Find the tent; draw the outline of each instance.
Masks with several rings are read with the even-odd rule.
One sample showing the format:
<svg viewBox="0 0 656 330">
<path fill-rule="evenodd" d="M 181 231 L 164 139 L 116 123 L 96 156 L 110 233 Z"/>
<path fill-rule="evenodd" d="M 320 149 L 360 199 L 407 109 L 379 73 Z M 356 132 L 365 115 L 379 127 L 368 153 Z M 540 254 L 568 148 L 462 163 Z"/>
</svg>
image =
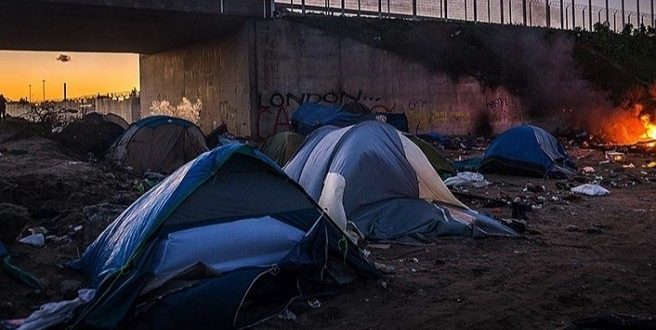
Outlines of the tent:
<svg viewBox="0 0 656 330">
<path fill-rule="evenodd" d="M 444 184 L 433 167 L 419 147 L 392 126 L 376 121 L 366 121 L 352 126 L 341 128 L 326 126 L 319 129 L 309 136 L 294 158 L 287 163 L 284 170 L 290 177 L 300 183 L 306 190 L 343 229 L 351 224 L 368 240 L 412 240 L 447 235 L 481 236 L 486 235 L 515 235 L 514 231 L 468 208 L 454 197 Z"/>
<path fill-rule="evenodd" d="M 288 178 L 276 164 L 259 152 L 242 143 L 213 149 L 186 164 L 140 198 L 107 227 L 72 266 L 85 272 L 98 291 L 94 299 L 77 316 L 75 323 L 82 328 L 114 328 L 120 325 L 130 328 L 138 328 L 138 324 L 157 329 L 174 329 L 239 328 L 252 325 L 280 313 L 290 302 L 303 294 L 300 288 L 314 279 L 337 280 L 350 274 L 377 277 L 378 273 L 361 252 L 304 191 L 301 187 Z"/>
<path fill-rule="evenodd" d="M 112 123 L 119 126 L 124 130 L 125 130 L 129 127 L 129 123 L 124 119 L 118 115 L 112 113 L 102 114 L 96 112 L 92 112 L 85 115 L 82 119 L 82 121 L 97 121 L 101 120 L 107 122 Z"/>
<path fill-rule="evenodd" d="M 408 132 L 408 120 L 404 113 L 377 112 L 373 113 L 363 104 L 356 102 L 343 105 L 327 105 L 311 103 L 302 104 L 292 115 L 291 124 L 292 130 L 303 135 L 308 135 L 318 128 L 329 125 L 340 127 L 350 126 L 366 120 L 378 120 L 389 124 L 404 132 Z"/>
<path fill-rule="evenodd" d="M 485 153 L 479 171 L 485 173 L 507 174 L 538 177 L 563 178 L 576 174 L 576 165 L 555 137 L 541 128 L 529 125 L 522 125 L 508 130 L 494 140 Z"/>
<path fill-rule="evenodd" d="M 446 158 L 443 157 L 432 145 L 418 137 L 410 135 L 405 136 L 418 146 L 424 154 L 435 170 L 440 176 L 443 179 L 456 175 L 457 171 Z"/>
<path fill-rule="evenodd" d="M 145 118 L 134 123 L 117 139 L 108 152 L 108 158 L 131 167 L 138 172 L 153 171 L 163 173 L 170 173 L 207 150 L 204 135 L 198 127 L 192 123 L 183 119 L 165 116 L 154 116 Z"/>
<path fill-rule="evenodd" d="M 260 149 L 263 153 L 273 160 L 282 167 L 291 159 L 305 139 L 305 136 L 292 132 L 283 132 L 272 136 L 264 142 Z"/>
</svg>

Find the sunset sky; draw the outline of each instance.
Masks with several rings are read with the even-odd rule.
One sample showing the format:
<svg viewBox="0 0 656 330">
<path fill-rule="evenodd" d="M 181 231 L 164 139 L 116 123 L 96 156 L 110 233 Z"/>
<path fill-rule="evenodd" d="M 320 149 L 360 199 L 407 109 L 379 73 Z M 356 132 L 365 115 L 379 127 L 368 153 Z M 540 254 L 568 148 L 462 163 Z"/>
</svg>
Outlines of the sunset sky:
<svg viewBox="0 0 656 330">
<path fill-rule="evenodd" d="M 29 95 L 29 85 L 32 84 L 32 101 L 39 101 L 43 100 L 42 85 L 42 80 L 46 80 L 46 99 L 58 99 L 63 98 L 63 83 L 67 82 L 68 97 L 74 97 L 99 93 L 117 92 L 128 91 L 134 88 L 139 89 L 139 67 L 138 54 L 113 54 L 62 52 L 30 52 L 0 51 L 0 93 L 9 99 L 16 100 Z M 61 53 L 70 56 L 70 62 L 63 62 L 56 60 Z"/>
</svg>

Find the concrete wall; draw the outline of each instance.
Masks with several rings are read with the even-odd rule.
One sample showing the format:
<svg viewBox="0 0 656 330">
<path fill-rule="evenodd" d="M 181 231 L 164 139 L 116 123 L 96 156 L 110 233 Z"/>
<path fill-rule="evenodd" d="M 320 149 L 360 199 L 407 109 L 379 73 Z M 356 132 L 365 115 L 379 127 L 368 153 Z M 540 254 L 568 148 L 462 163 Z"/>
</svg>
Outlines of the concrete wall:
<svg viewBox="0 0 656 330">
<path fill-rule="evenodd" d="M 491 89 L 482 88 L 475 79 L 469 78 L 453 81 L 445 75 L 430 71 L 421 64 L 403 59 L 393 54 L 354 41 L 283 19 L 252 21 L 246 24 L 236 33 L 229 37 L 169 51 L 141 57 L 141 113 L 147 112 L 153 100 L 166 100 L 177 105 L 183 96 L 192 100 L 201 99 L 204 103 L 200 125 L 206 134 L 225 121 L 231 133 L 263 139 L 276 132 L 287 130 L 289 119 L 301 102 L 335 103 L 362 102 L 376 111 L 405 112 L 409 119 L 411 130 L 421 132 L 436 130 L 448 134 L 473 134 L 481 121 L 489 121 L 495 132 L 502 131 L 523 120 L 521 101 L 503 88 Z"/>
<path fill-rule="evenodd" d="M 521 120 L 521 101 L 502 88 L 494 89 L 483 89 L 475 79 L 469 78 L 453 81 L 445 75 L 432 72 L 419 63 L 407 61 L 391 53 L 364 45 L 349 39 L 285 20 L 256 22 L 257 68 L 256 82 L 258 103 L 253 116 L 253 136 L 264 138 L 275 132 L 286 129 L 282 118 L 289 118 L 301 102 L 344 103 L 357 100 L 377 111 L 405 112 L 409 119 L 412 132 L 416 129 L 420 132 L 436 130 L 448 134 L 473 134 L 482 112 L 488 113 L 495 132 L 503 131 Z"/>
<path fill-rule="evenodd" d="M 133 96 L 123 99 L 118 99 L 103 97 L 96 98 L 94 102 L 95 104 L 95 112 L 106 114 L 110 113 L 115 114 L 123 118 L 129 123 L 135 122 L 141 118 L 140 107 L 140 98 L 137 96 Z"/>
<path fill-rule="evenodd" d="M 250 112 L 251 108 L 251 59 L 254 55 L 252 48 L 252 25 L 247 24 L 231 35 L 223 38 L 151 55 L 140 55 L 141 99 L 142 116 L 149 115 L 153 101 L 167 101 L 173 105 L 179 104 L 184 96 L 193 102 L 199 99 L 203 102 L 199 125 L 206 134 L 225 122 L 232 133 L 249 137 L 251 133 Z"/>
</svg>

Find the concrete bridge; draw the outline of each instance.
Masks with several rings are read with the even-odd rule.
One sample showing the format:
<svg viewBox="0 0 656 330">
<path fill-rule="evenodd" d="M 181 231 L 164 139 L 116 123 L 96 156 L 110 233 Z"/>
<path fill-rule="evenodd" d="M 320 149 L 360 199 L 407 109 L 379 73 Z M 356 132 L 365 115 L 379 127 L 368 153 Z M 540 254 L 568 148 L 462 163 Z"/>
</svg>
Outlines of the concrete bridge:
<svg viewBox="0 0 656 330">
<path fill-rule="evenodd" d="M 30 50 L 152 53 L 184 44 L 220 36 L 233 29 L 249 18 L 258 17 L 270 17 L 273 9 L 273 0 L 78 0 L 0 0 L 0 50 Z"/>
</svg>

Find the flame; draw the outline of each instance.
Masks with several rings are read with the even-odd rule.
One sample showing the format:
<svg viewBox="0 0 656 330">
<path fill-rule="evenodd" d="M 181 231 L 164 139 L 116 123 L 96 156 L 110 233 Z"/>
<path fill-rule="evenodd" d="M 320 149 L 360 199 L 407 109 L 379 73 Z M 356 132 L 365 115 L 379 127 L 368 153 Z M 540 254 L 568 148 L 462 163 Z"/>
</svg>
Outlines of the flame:
<svg viewBox="0 0 656 330">
<path fill-rule="evenodd" d="M 647 114 L 645 114 L 639 117 L 646 131 L 645 132 L 642 136 L 642 139 L 655 140 L 656 140 L 656 124 L 652 123 L 651 116 Z"/>
</svg>

